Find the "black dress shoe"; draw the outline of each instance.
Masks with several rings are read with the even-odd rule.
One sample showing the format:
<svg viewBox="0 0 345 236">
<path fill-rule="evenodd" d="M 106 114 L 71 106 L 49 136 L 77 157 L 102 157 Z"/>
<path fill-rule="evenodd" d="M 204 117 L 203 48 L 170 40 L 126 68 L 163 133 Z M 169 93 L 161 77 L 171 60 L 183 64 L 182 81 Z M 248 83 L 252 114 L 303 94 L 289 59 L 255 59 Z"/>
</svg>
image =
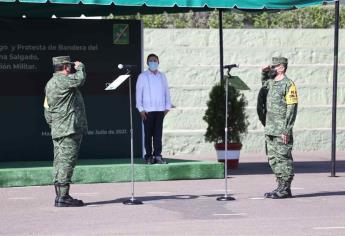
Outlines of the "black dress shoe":
<svg viewBox="0 0 345 236">
<path fill-rule="evenodd" d="M 167 164 L 167 161 L 165 159 L 164 160 L 162 156 L 155 156 L 155 163 L 160 164 Z"/>
<path fill-rule="evenodd" d="M 146 164 L 150 165 L 155 163 L 154 157 L 152 156 L 147 156 L 144 158 L 145 164 Z"/>
</svg>

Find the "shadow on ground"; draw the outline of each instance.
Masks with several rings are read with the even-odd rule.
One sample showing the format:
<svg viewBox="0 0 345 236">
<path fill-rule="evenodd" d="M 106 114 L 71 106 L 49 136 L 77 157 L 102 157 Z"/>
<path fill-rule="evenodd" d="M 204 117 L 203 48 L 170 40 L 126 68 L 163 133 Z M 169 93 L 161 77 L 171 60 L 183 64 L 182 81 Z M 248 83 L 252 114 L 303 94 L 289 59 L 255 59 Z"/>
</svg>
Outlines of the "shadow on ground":
<svg viewBox="0 0 345 236">
<path fill-rule="evenodd" d="M 326 191 L 324 192 L 320 192 L 304 194 L 294 195 L 294 198 L 304 198 L 317 197 L 321 197 L 338 196 L 343 196 L 345 195 L 345 191 L 336 191 L 330 192 Z"/>
<path fill-rule="evenodd" d="M 232 169 L 228 170 L 228 175 L 241 175 L 272 174 L 271 168 L 267 162 L 253 162 L 251 163 L 239 163 L 239 167 L 236 169 Z M 298 161 L 294 163 L 295 173 L 331 173 L 331 161 Z M 345 161 L 341 160 L 336 162 L 336 172 L 345 172 Z"/>
<path fill-rule="evenodd" d="M 209 195 L 181 195 L 161 196 L 147 196 L 135 197 L 135 199 L 144 202 L 156 201 L 165 200 L 178 200 L 185 201 L 190 200 L 197 199 L 201 197 L 205 197 L 216 198 L 222 196 L 222 194 L 213 194 Z M 125 201 L 129 200 L 132 197 L 129 197 L 125 198 L 121 198 L 110 200 L 100 201 L 94 202 L 90 202 L 84 204 L 92 206 L 98 205 L 115 204 L 121 203 L 121 204 Z"/>
<path fill-rule="evenodd" d="M 200 198 L 214 198 L 215 200 L 219 197 L 224 196 L 221 194 L 211 194 L 209 195 L 181 195 L 159 196 L 145 196 L 135 197 L 135 199 L 140 201 L 144 203 L 156 201 L 167 200 L 172 200 L 183 201 L 194 200 Z M 319 192 L 303 194 L 294 195 L 293 198 L 303 198 L 324 197 L 345 196 L 345 191 L 325 191 L 323 192 Z M 90 202 L 84 203 L 88 206 L 98 206 L 112 204 L 124 204 L 122 203 L 132 198 L 130 197 L 119 198 L 117 199 L 107 200 L 94 202 Z M 232 194 L 227 195 L 231 197 Z"/>
</svg>

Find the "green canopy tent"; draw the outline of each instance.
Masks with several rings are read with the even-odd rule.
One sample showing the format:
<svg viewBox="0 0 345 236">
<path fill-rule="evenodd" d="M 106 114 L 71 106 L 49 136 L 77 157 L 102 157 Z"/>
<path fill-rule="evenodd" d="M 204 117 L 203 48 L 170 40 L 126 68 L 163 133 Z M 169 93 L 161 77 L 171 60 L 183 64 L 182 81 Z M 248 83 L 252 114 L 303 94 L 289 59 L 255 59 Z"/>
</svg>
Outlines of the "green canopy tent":
<svg viewBox="0 0 345 236">
<path fill-rule="evenodd" d="M 231 9 L 236 8 L 244 10 L 255 10 L 274 9 L 278 10 L 285 9 L 285 10 L 322 4 L 324 0 L 238 0 L 48 0 L 0 0 L 0 17 L 20 17 L 23 15 L 30 17 L 49 17 L 54 14 L 59 17 L 79 16 L 83 14 L 87 16 L 101 16 L 112 14 L 117 15 L 134 14 L 138 12 L 146 14 L 168 12 L 185 12 L 191 10 L 196 10 L 198 11 L 214 9 Z"/>
<path fill-rule="evenodd" d="M 143 14 L 187 12 L 191 10 L 196 11 L 205 11 L 219 9 L 220 56 L 220 70 L 223 71 L 223 40 L 222 13 L 224 10 L 237 9 L 245 11 L 289 10 L 311 6 L 320 5 L 326 2 L 335 2 L 335 26 L 334 49 L 333 86 L 332 123 L 332 165 L 331 176 L 335 176 L 336 125 L 336 110 L 337 88 L 338 61 L 339 21 L 339 0 L 48 0 L 0 0 L 0 17 L 19 18 L 24 16 L 30 18 L 49 18 L 53 15 L 60 17 L 77 17 L 82 15 L 89 16 L 105 16 L 110 14 L 119 15 L 126 15 L 139 13 Z M 222 77 L 224 73 L 220 73 Z"/>
</svg>

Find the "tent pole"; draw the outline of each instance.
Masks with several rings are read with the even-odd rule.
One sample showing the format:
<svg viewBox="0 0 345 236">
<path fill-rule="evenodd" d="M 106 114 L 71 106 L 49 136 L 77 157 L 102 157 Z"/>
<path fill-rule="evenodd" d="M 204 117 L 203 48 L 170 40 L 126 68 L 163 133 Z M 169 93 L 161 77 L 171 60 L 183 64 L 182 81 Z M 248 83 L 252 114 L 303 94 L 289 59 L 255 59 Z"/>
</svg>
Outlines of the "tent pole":
<svg viewBox="0 0 345 236">
<path fill-rule="evenodd" d="M 222 82 L 224 78 L 223 69 L 224 64 L 223 60 L 223 19 L 223 10 L 221 9 L 219 9 L 219 38 L 220 56 L 220 81 Z"/>
<path fill-rule="evenodd" d="M 340 6 L 339 0 L 335 0 L 335 12 L 334 43 L 334 54 L 333 75 L 333 86 L 332 107 L 332 153 L 331 151 L 332 158 L 331 177 L 336 177 L 336 124 L 337 116 L 336 112 L 337 108 L 337 88 L 338 66 L 338 55 L 339 33 L 339 4 Z"/>
</svg>

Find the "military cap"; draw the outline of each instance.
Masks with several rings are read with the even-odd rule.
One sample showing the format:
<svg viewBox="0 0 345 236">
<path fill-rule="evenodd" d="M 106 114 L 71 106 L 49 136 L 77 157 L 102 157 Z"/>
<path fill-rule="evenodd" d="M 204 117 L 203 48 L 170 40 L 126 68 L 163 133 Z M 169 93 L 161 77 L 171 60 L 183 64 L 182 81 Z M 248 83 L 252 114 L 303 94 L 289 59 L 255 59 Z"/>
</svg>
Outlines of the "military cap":
<svg viewBox="0 0 345 236">
<path fill-rule="evenodd" d="M 284 57 L 273 57 L 272 60 L 272 65 L 287 64 L 288 64 L 288 59 Z"/>
<path fill-rule="evenodd" d="M 56 57 L 53 57 L 52 59 L 54 67 L 55 65 L 68 64 L 73 64 L 73 62 L 71 62 L 70 57 L 71 56 L 60 56 Z"/>
</svg>

